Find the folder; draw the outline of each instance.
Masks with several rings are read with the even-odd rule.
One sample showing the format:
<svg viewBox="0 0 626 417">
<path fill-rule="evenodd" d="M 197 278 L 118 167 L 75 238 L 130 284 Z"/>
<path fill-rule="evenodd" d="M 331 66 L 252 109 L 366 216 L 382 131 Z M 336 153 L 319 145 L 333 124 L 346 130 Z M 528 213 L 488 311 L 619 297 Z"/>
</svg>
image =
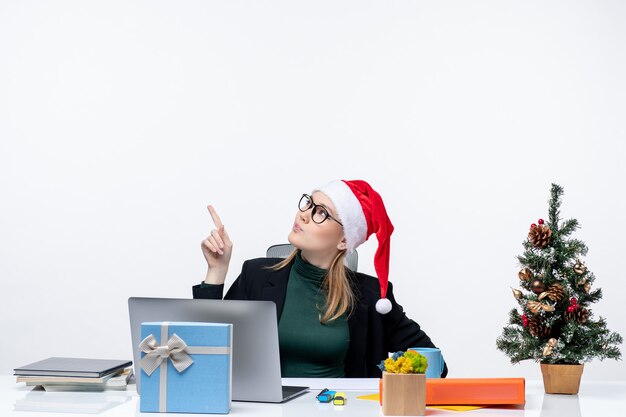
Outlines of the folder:
<svg viewBox="0 0 626 417">
<path fill-rule="evenodd" d="M 427 378 L 426 383 L 426 405 L 521 405 L 525 404 L 525 378 L 520 378 Z"/>
</svg>

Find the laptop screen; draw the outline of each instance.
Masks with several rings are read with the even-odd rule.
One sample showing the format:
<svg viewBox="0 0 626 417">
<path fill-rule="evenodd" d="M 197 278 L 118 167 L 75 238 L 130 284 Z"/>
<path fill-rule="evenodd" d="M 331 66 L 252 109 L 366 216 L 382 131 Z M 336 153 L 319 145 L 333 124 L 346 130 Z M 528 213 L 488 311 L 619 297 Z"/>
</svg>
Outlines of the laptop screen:
<svg viewBox="0 0 626 417">
<path fill-rule="evenodd" d="M 192 299 L 150 298 L 130 297 L 129 302 L 130 325 L 137 389 L 140 394 L 141 372 L 140 364 L 142 351 L 139 351 L 141 323 L 159 321 L 180 321 L 226 323 L 233 323 L 233 342 L 232 399 L 238 401 L 281 402 L 283 398 L 281 382 L 280 356 L 279 352 L 276 307 L 274 303 L 269 301 L 218 300 Z"/>
</svg>

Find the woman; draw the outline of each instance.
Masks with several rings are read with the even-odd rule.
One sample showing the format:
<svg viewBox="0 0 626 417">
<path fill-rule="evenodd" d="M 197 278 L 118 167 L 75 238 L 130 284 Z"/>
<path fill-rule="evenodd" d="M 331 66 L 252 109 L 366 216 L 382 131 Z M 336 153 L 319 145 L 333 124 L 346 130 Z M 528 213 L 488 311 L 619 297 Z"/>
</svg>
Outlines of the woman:
<svg viewBox="0 0 626 417">
<path fill-rule="evenodd" d="M 297 214 L 288 240 L 297 249 L 286 259 L 259 258 L 244 262 L 241 273 L 223 299 L 268 300 L 275 301 L 277 308 L 282 377 L 380 377 L 381 371 L 377 366 L 389 353 L 415 347 L 435 347 L 430 339 L 417 323 L 406 317 L 401 306 L 395 302 L 391 284 L 387 281 L 389 257 L 389 242 L 393 227 L 387 215 L 380 195 L 364 181 L 334 181 L 301 197 Z M 233 245 L 218 215 L 212 206 L 207 207 L 217 228 L 201 244 L 208 266 L 207 276 L 201 284 L 193 287 L 193 298 L 221 299 Z M 376 233 L 379 245 L 375 255 L 374 264 L 378 279 L 345 268 L 343 261 L 347 251 L 351 251 L 367 240 L 372 233 Z M 442 376 L 448 374 L 445 367 Z"/>
</svg>

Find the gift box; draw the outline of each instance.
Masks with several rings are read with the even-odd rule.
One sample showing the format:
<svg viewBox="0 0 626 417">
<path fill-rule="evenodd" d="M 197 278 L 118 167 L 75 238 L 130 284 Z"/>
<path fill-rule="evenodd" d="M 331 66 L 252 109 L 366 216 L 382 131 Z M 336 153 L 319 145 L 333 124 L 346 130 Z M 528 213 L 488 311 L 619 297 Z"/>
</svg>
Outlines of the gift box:
<svg viewBox="0 0 626 417">
<path fill-rule="evenodd" d="M 142 352 L 140 379 L 141 378 L 140 412 L 197 413 L 214 413 L 225 414 L 229 412 L 231 403 L 232 361 L 232 324 L 192 322 L 143 322 L 141 326 L 141 341 L 140 348 Z"/>
</svg>

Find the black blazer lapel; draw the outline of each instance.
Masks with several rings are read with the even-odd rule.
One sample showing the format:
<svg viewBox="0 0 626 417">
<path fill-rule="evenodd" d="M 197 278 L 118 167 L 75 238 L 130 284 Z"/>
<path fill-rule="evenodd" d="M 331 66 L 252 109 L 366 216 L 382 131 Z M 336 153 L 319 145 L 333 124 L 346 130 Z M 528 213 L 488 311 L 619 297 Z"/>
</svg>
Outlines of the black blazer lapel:
<svg viewBox="0 0 626 417">
<path fill-rule="evenodd" d="M 284 305 L 285 299 L 286 297 L 287 285 L 291 269 L 291 265 L 276 271 L 270 270 L 268 271 L 269 275 L 267 286 L 263 288 L 262 292 L 264 300 L 274 301 L 276 305 L 277 318 L 280 319 Z"/>
</svg>

